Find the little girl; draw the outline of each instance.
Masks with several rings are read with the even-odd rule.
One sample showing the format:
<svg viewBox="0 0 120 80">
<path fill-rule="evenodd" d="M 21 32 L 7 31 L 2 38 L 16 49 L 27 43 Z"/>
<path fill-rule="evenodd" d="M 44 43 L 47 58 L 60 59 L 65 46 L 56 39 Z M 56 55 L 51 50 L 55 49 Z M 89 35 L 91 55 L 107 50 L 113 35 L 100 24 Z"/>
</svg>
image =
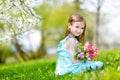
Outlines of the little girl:
<svg viewBox="0 0 120 80">
<path fill-rule="evenodd" d="M 103 63 L 99 61 L 95 62 L 91 61 L 84 62 L 80 62 L 80 60 L 76 60 L 74 57 L 76 51 L 75 50 L 77 42 L 79 42 L 83 44 L 84 44 L 84 40 L 86 25 L 85 19 L 79 14 L 78 13 L 74 13 L 74 15 L 73 13 L 69 19 L 67 28 L 65 36 L 66 37 L 62 40 L 61 40 L 58 46 L 57 52 L 56 53 L 58 57 L 58 60 L 56 66 L 55 75 L 63 75 L 67 73 L 73 73 L 71 74 L 77 73 L 84 72 L 91 69 L 98 69 L 102 68 L 103 64 Z"/>
</svg>

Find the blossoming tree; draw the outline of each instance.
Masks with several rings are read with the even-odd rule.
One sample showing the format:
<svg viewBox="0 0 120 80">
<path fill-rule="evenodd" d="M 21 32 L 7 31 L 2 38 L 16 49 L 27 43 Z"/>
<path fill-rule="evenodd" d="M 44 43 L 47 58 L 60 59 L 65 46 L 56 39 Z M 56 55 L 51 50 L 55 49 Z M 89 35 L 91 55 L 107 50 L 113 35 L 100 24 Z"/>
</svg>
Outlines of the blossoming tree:
<svg viewBox="0 0 120 80">
<path fill-rule="evenodd" d="M 25 59 L 22 54 L 24 53 L 21 48 L 20 44 L 19 44 L 17 39 L 21 37 L 23 37 L 24 33 L 29 32 L 30 32 L 30 30 L 36 26 L 40 21 L 41 18 L 37 15 L 36 14 L 32 8 L 31 3 L 36 0 L 0 0 L 0 46 L 2 46 L 1 44 L 7 41 L 8 43 L 8 41 L 12 41 L 12 43 L 15 47 L 18 54 L 20 54 L 20 56 L 24 59 Z"/>
</svg>

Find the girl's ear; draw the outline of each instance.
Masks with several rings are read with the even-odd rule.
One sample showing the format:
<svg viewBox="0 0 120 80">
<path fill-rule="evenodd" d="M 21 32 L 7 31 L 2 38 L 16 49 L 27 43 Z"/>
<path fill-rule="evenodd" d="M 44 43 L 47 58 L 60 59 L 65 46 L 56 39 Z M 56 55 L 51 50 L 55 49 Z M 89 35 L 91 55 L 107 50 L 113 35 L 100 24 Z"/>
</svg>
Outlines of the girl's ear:
<svg viewBox="0 0 120 80">
<path fill-rule="evenodd" d="M 72 24 L 68 23 L 68 27 L 70 30 L 71 26 L 71 25 Z"/>
</svg>

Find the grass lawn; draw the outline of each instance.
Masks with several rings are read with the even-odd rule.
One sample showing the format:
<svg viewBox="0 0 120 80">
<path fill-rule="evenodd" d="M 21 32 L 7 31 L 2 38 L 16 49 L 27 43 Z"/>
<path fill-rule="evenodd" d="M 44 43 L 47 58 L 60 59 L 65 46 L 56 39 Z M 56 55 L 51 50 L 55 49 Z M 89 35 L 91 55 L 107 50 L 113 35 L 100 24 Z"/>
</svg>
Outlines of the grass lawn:
<svg viewBox="0 0 120 80">
<path fill-rule="evenodd" d="M 10 64 L 0 65 L 0 80 L 120 80 L 120 50 L 113 50 L 109 51 L 105 50 L 107 51 L 100 51 L 99 54 L 98 58 L 94 60 L 98 60 L 103 62 L 104 64 L 104 65 L 103 69 L 99 70 L 90 71 L 78 74 L 67 74 L 63 76 L 55 76 L 54 73 L 56 62 L 57 59 L 56 58 L 50 59 L 52 58 L 36 60 L 25 62 Z"/>
</svg>

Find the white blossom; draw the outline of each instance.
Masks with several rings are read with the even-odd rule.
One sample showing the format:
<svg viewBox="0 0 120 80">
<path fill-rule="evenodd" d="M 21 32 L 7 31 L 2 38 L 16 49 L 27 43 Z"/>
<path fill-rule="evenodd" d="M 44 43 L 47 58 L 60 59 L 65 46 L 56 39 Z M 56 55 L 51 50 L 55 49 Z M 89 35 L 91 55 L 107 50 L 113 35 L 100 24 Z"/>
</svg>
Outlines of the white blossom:
<svg viewBox="0 0 120 80">
<path fill-rule="evenodd" d="M 27 31 L 28 31 L 36 26 L 40 21 L 40 17 L 37 15 L 36 14 L 30 5 L 33 1 L 36 1 L 34 0 L 3 0 L 6 2 L 4 2 L 1 0 L 0 3 L 0 23 L 3 23 L 4 24 L 3 29 L 5 30 L 0 30 L 0 41 L 2 41 L 6 39 L 8 40 L 12 37 L 11 36 L 15 35 L 18 36 L 25 33 Z M 4 37 L 7 36 L 9 37 Z"/>
</svg>

